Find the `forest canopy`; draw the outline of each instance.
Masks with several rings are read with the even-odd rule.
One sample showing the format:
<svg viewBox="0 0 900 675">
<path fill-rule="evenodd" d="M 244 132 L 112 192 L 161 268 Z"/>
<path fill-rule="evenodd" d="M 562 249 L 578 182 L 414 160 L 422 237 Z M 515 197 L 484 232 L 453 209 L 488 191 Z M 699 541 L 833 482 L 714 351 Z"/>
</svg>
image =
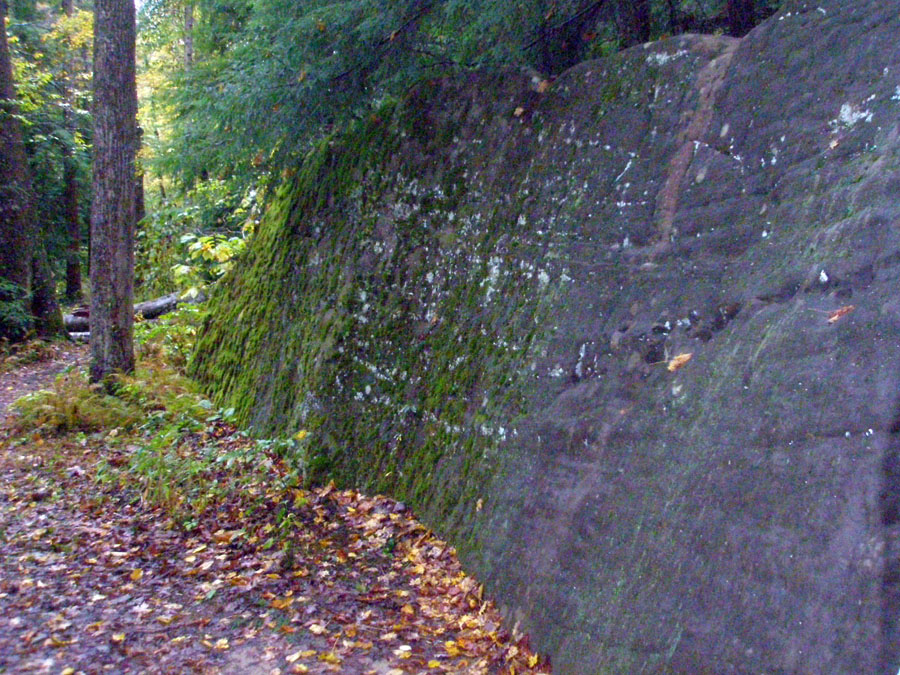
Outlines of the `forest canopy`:
<svg viewBox="0 0 900 675">
<path fill-rule="evenodd" d="M 387 0 L 147 0 L 138 3 L 137 48 L 140 142 L 136 200 L 136 299 L 147 299 L 174 291 L 194 294 L 223 275 L 252 234 L 269 187 L 280 181 L 283 170 L 296 164 L 318 140 L 377 109 L 383 102 L 401 97 L 418 81 L 475 69 L 515 66 L 532 69 L 535 75 L 548 80 L 577 63 L 651 40 L 686 32 L 742 35 L 778 8 L 775 0 Z M 71 303 L 81 299 L 81 268 L 87 264 L 93 147 L 91 72 L 93 3 L 63 0 L 60 5 L 16 0 L 10 2 L 7 23 L 17 119 L 21 125 L 33 191 L 34 221 L 55 278 L 67 282 L 59 291 Z M 21 308 L 21 294 L 11 288 L 0 302 L 19 319 L 9 335 L 23 335 L 33 324 Z"/>
</svg>

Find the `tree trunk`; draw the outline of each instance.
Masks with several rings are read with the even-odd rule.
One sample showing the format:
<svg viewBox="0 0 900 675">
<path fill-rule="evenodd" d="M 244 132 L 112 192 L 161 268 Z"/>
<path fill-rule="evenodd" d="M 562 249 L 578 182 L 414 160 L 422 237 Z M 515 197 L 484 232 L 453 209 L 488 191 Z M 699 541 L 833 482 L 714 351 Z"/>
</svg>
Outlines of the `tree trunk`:
<svg viewBox="0 0 900 675">
<path fill-rule="evenodd" d="M 94 46 L 94 137 L 93 200 L 91 216 L 91 354 L 90 379 L 94 382 L 102 381 L 115 372 L 131 372 L 134 367 L 133 332 L 133 253 L 135 202 L 135 158 L 137 147 L 135 60 L 135 12 L 133 0 L 96 0 L 95 5 Z"/>
<path fill-rule="evenodd" d="M 16 108 L 10 55 L 5 26 L 7 7 L 6 0 L 0 0 L 0 277 L 24 289 L 31 297 L 29 310 L 34 317 L 39 336 L 48 337 L 64 333 L 62 317 L 55 295 L 54 283 L 39 229 L 34 219 L 32 204 L 33 195 L 20 122 L 15 116 Z"/>
<path fill-rule="evenodd" d="M 81 231 L 79 219 L 77 173 L 71 145 L 65 143 L 63 149 L 63 179 L 64 183 L 63 208 L 68 240 L 66 262 L 66 284 L 65 297 L 68 302 L 76 302 L 81 299 L 82 288 L 80 251 L 81 245 Z M 71 132 L 74 126 L 70 106 L 64 109 L 64 127 Z M 62 9 L 67 17 L 71 17 L 74 12 L 73 0 L 62 0 Z M 70 103 L 71 90 L 67 76 L 63 76 L 63 99 Z M 72 72 L 72 63 L 67 68 Z"/>
<path fill-rule="evenodd" d="M 135 226 L 143 220 L 146 215 L 146 211 L 144 189 L 144 172 L 142 162 L 136 156 L 135 165 L 135 203 L 134 201 L 135 215 L 134 220 Z M 142 146 L 143 129 L 139 126 L 136 127 L 136 153 L 139 153 Z M 137 110 L 137 101 L 135 101 L 135 110 Z"/>
<path fill-rule="evenodd" d="M 64 213 L 68 236 L 66 266 L 66 287 L 65 294 L 68 302 L 77 302 L 81 297 L 82 289 L 81 266 L 81 233 L 78 203 L 78 189 L 76 168 L 71 148 L 67 146 L 64 150 Z"/>
<path fill-rule="evenodd" d="M 191 70 L 194 59 L 193 30 L 194 26 L 194 10 L 192 2 L 188 1 L 185 5 L 184 12 L 184 62 L 185 70 Z"/>
<path fill-rule="evenodd" d="M 35 318 L 35 327 L 38 337 L 47 338 L 66 334 L 61 310 L 56 297 L 55 285 L 46 250 L 41 244 L 35 247 L 32 263 L 33 275 L 32 300 L 32 312 Z"/>
<path fill-rule="evenodd" d="M 0 277 L 30 292 L 32 284 L 32 271 L 31 264 L 33 244 L 29 232 L 33 219 L 31 204 L 31 187 L 20 121 L 14 116 L 17 112 L 11 62 L 5 27 L 7 8 L 6 0 L 0 0 Z"/>
</svg>

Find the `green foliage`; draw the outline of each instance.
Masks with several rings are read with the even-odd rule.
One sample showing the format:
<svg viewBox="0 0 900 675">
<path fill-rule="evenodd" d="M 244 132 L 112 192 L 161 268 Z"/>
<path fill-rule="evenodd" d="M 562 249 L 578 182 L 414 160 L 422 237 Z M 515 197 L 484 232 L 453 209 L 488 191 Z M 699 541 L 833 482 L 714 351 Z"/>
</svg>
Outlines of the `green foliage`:
<svg viewBox="0 0 900 675">
<path fill-rule="evenodd" d="M 373 0 L 318 0 L 300 3 L 290 0 L 244 0 L 226 5 L 216 0 L 197 3 L 196 52 L 194 67 L 171 71 L 175 86 L 158 88 L 158 105 L 173 113 L 168 148 L 153 159 L 158 171 L 179 176 L 186 187 L 210 174 L 238 185 L 248 185 L 259 175 L 291 165 L 328 131 L 373 112 L 388 96 L 402 97 L 413 82 L 471 69 L 513 64 L 530 65 L 549 77 L 582 60 L 654 37 L 691 30 L 711 32 L 728 29 L 725 2 L 647 1 L 645 13 L 635 9 L 642 3 L 583 0 L 405 0 L 389 3 Z M 145 4 L 141 18 L 158 34 L 178 35 L 177 17 L 166 0 Z M 752 2 L 757 20 L 772 12 L 776 3 L 766 0 Z"/>
<path fill-rule="evenodd" d="M 44 244 L 53 261 L 59 264 L 64 260 L 67 240 L 65 206 L 65 167 L 71 164 L 80 197 L 79 209 L 83 241 L 87 234 L 90 190 L 91 86 L 92 13 L 76 9 L 71 17 L 55 13 L 46 5 L 36 5 L 27 22 L 11 21 L 9 30 L 17 98 L 34 193 L 40 197 L 34 201 L 35 216 L 41 226 L 45 239 Z"/>
<path fill-rule="evenodd" d="M 251 236 L 259 217 L 260 201 L 258 189 L 251 189 L 243 194 L 232 192 L 232 184 L 219 180 L 208 180 L 200 182 L 180 199 L 162 203 L 141 224 L 136 234 L 136 278 L 139 297 L 150 298 L 173 291 L 196 293 L 220 278 L 231 265 L 233 258 L 243 250 L 246 240 Z"/>
<path fill-rule="evenodd" d="M 210 414 L 210 405 L 199 397 L 197 386 L 183 374 L 202 312 L 193 306 L 168 315 L 158 322 L 138 322 L 134 328 L 138 365 L 134 375 L 120 375 L 115 378 L 115 395 L 108 394 L 101 385 L 88 383 L 85 371 L 69 370 L 60 375 L 49 389 L 37 391 L 20 399 L 12 405 L 18 414 L 15 425 L 19 431 L 42 431 L 54 433 L 66 433 L 74 431 L 92 432 L 113 429 L 154 431 L 173 424 L 177 429 L 192 428 L 206 420 Z"/>
<path fill-rule="evenodd" d="M 180 374 L 185 374 L 187 368 L 189 357 L 193 349 L 198 329 L 205 315 L 205 310 L 199 305 L 181 305 L 177 311 L 166 314 L 152 321 L 138 321 L 135 325 L 135 341 L 136 355 L 139 361 L 149 361 L 166 364 Z"/>
<path fill-rule="evenodd" d="M 4 279 L 0 278 L 0 340 L 5 340 L 11 342 L 18 342 L 24 339 L 33 326 L 33 318 L 28 308 L 30 304 L 30 297 L 25 289 Z"/>
</svg>

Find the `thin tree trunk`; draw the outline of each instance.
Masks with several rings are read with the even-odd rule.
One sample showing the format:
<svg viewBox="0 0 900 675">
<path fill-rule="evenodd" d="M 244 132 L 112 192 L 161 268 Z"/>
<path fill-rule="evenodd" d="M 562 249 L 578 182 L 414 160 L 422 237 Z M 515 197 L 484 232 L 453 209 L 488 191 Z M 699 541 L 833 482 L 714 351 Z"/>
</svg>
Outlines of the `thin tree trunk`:
<svg viewBox="0 0 900 675">
<path fill-rule="evenodd" d="M 145 198 L 144 191 L 144 172 L 142 162 L 137 157 L 142 146 L 143 129 L 138 125 L 136 128 L 136 149 L 135 172 L 135 226 L 143 220 L 146 214 Z M 137 110 L 137 101 L 135 101 L 135 110 Z"/>
<path fill-rule="evenodd" d="M 82 288 L 81 263 L 81 232 L 78 202 L 78 189 L 76 167 L 71 149 L 67 145 L 64 151 L 64 214 L 68 238 L 66 264 L 66 288 L 65 293 L 67 301 L 76 302 L 81 298 Z"/>
<path fill-rule="evenodd" d="M 184 12 L 184 65 L 186 70 L 190 70 L 193 66 L 194 58 L 193 30 L 194 26 L 194 8 L 192 2 L 188 1 L 185 5 Z"/>
<path fill-rule="evenodd" d="M 94 34 L 94 155 L 91 224 L 91 354 L 90 379 L 95 382 L 106 380 L 114 372 L 131 372 L 134 367 L 133 332 L 133 256 L 135 201 L 135 158 L 137 146 L 135 63 L 135 13 L 133 0 L 96 0 Z"/>
<path fill-rule="evenodd" d="M 80 249 L 81 245 L 81 229 L 79 220 L 77 172 L 71 145 L 63 144 L 64 211 L 68 240 L 66 262 L 66 286 L 65 295 L 68 302 L 76 302 L 81 298 L 82 288 Z M 74 126 L 70 105 L 64 109 L 64 127 L 71 132 Z M 74 0 L 62 0 L 62 7 L 66 16 L 71 17 L 74 12 Z M 71 92 L 68 77 L 63 77 L 63 98 L 70 103 Z M 72 64 L 69 63 L 68 71 L 72 72 Z"/>
</svg>

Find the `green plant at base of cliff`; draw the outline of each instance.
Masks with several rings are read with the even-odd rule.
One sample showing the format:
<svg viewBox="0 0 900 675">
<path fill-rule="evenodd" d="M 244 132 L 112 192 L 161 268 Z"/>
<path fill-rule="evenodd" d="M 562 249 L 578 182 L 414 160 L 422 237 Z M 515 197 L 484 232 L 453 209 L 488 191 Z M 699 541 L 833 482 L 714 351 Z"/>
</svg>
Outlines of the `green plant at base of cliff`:
<svg viewBox="0 0 900 675">
<path fill-rule="evenodd" d="M 15 342 L 22 341 L 33 327 L 33 318 L 27 308 L 29 304 L 29 295 L 25 289 L 4 279 L 0 279 L 0 339 Z"/>
</svg>

